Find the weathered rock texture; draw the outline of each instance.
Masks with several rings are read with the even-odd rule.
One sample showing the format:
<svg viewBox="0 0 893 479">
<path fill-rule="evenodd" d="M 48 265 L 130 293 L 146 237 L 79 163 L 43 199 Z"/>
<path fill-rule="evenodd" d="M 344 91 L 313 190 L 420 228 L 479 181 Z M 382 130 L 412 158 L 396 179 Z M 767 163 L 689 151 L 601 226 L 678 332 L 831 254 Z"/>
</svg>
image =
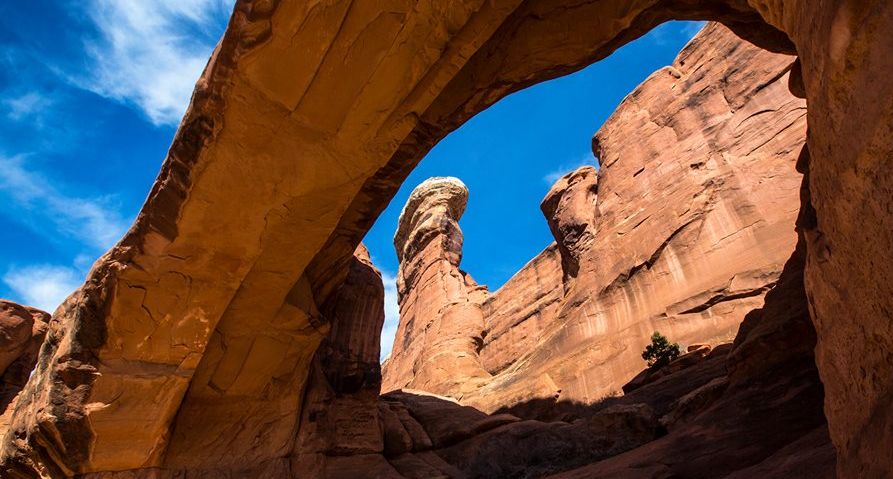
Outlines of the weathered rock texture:
<svg viewBox="0 0 893 479">
<path fill-rule="evenodd" d="M 583 167 L 557 180 L 541 203 L 541 209 L 546 218 L 560 253 L 563 276 L 564 290 L 570 290 L 579 272 L 580 264 L 596 239 L 596 233 L 598 225 L 597 205 L 598 181 L 597 171 L 592 167 Z"/>
<path fill-rule="evenodd" d="M 424 184 L 415 190 L 406 210 L 438 226 L 439 244 L 450 246 L 429 253 L 428 226 L 401 219 L 400 231 L 419 229 L 417 236 L 398 232 L 397 246 L 401 260 L 401 325 L 385 375 L 384 389 L 407 387 L 448 395 L 487 411 L 547 400 L 589 403 L 618 392 L 643 366 L 640 354 L 655 329 L 684 344 L 731 342 L 746 314 L 763 304 L 765 293 L 774 285 L 796 242 L 794 223 L 798 212 L 801 177 L 794 167 L 806 136 L 806 104 L 787 90 L 793 56 L 769 53 L 740 39 L 723 26 L 711 24 L 687 46 L 672 65 L 656 72 L 625 99 L 592 141 L 602 170 L 585 166 L 557 181 L 541 204 L 556 242 L 483 304 L 484 317 L 471 299 L 463 299 L 463 309 L 447 314 L 457 303 L 453 290 L 465 294 L 459 263 L 463 235 L 453 219 L 443 220 L 439 209 L 425 210 L 425 197 L 436 203 L 442 191 Z M 450 353 L 480 365 L 455 368 Z M 457 286 L 444 289 L 431 278 L 452 278 Z M 464 381 L 465 371 L 482 369 L 496 376 L 491 379 L 479 373 Z M 405 271 L 433 271 L 424 276 Z"/>
<path fill-rule="evenodd" d="M 9 301 L 0 299 L 0 415 L 0 439 L 5 434 L 12 412 L 12 405 L 16 397 L 27 382 L 36 364 L 39 352 L 47 331 L 50 318 L 48 313 Z"/>
<path fill-rule="evenodd" d="M 573 461 L 550 456 L 542 443 L 527 444 L 508 430 L 467 440 L 488 453 L 489 471 L 438 448 L 437 453 L 470 477 L 503 477 L 505 463 L 525 463 L 507 451 L 525 450 L 547 465 L 533 476 L 565 470 L 556 477 L 690 477 L 832 477 L 835 463 L 822 409 L 823 389 L 814 363 L 815 332 L 810 325 L 803 283 L 805 248 L 794 229 L 810 219 L 797 211 L 806 183 L 795 167 L 803 171 L 802 147 L 805 141 L 805 104 L 786 89 L 793 57 L 765 52 L 738 39 L 722 26 L 710 25 L 682 52 L 674 65 L 655 73 L 625 100 L 594 139 L 594 149 L 603 162 L 600 172 L 586 166 L 562 178 L 547 195 L 541 207 L 557 240 L 493 295 L 477 299 L 483 305 L 485 328 L 479 331 L 480 315 L 441 317 L 454 301 L 428 279 L 401 275 L 401 324 L 397 334 L 413 348 L 396 347 L 385 368 L 385 388 L 437 384 L 440 392 L 487 411 L 497 410 L 573 424 L 611 407 L 646 407 L 668 433 L 613 457 L 579 459 L 592 464 L 574 470 Z M 418 211 L 427 198 L 442 198 L 443 192 L 424 183 L 413 192 L 413 214 L 438 226 L 439 244 L 452 246 L 449 254 L 411 255 L 427 246 L 405 246 L 410 235 L 398 234 L 398 257 L 418 270 L 438 265 L 443 257 L 460 258 L 462 235 L 453 216 L 444 221 L 441 211 Z M 688 344 L 729 342 L 716 347 L 697 346 L 662 370 L 646 370 L 639 355 L 654 328 Z M 450 348 L 435 334 L 446 329 L 452 342 L 483 340 L 477 350 L 463 350 L 464 361 L 475 360 L 494 377 L 488 382 L 461 383 L 462 368 L 451 367 Z M 557 448 L 585 442 L 567 433 L 549 440 Z M 439 277 L 464 277 L 456 260 Z M 417 288 L 426 294 L 426 302 L 404 301 Z M 405 318 L 428 321 L 423 329 L 406 327 Z M 420 361 L 428 368 L 423 382 L 414 374 Z M 612 427 L 619 433 L 630 433 L 629 423 Z M 400 231 L 412 230 L 415 223 L 401 222 Z M 431 370 L 448 377 L 431 379 Z"/>
<path fill-rule="evenodd" d="M 356 463 L 361 456 L 380 454 L 384 451 L 384 440 L 378 412 L 381 375 L 379 360 L 381 331 L 384 320 L 384 289 L 380 274 L 373 266 L 366 250 L 361 245 L 343 284 L 323 309 L 333 325 L 329 337 L 322 342 L 311 365 L 310 377 L 303 401 L 302 414 L 294 447 L 295 462 L 294 471 L 300 471 L 307 477 L 327 477 L 327 470 L 347 467 L 359 472 Z M 287 471 L 282 471 L 282 475 L 287 478 Z"/>
<path fill-rule="evenodd" d="M 400 263 L 396 281 L 401 320 L 396 335 L 392 354 L 385 367 L 389 372 L 383 386 L 385 391 L 405 387 L 461 397 L 465 391 L 474 391 L 491 378 L 482 365 L 477 355 L 485 325 L 481 301 L 486 293 L 470 277 L 459 269 L 463 238 L 457 222 L 465 210 L 468 194 L 465 184 L 454 178 L 433 178 L 424 182 L 413 191 L 401 214 L 395 238 L 395 245 Z"/>
<path fill-rule="evenodd" d="M 817 332 L 817 363 L 825 385 L 830 432 L 838 451 L 838 471 L 843 478 L 890 476 L 893 469 L 893 337 L 890 317 L 893 310 L 893 179 L 887 161 L 893 154 L 893 57 L 889 53 L 893 6 L 885 0 L 647 0 L 643 1 L 465 0 L 457 2 L 237 0 L 230 24 L 201 78 L 156 182 L 132 229 L 95 266 L 82 286 L 54 314 L 35 372 L 17 399 L 9 431 L 0 448 L 0 470 L 9 477 L 57 476 L 118 471 L 188 470 L 191 477 L 264 476 L 264 465 L 288 458 L 299 421 L 302 392 L 316 350 L 331 325 L 319 311 L 346 277 L 355 248 L 411 170 L 436 142 L 478 112 L 515 90 L 585 67 L 668 19 L 716 19 L 764 48 L 800 56 L 791 73 L 792 89 L 808 99 L 809 203 L 801 204 L 806 252 L 806 291 Z"/>
<path fill-rule="evenodd" d="M 654 412 L 647 404 L 624 404 L 603 408 L 571 423 L 523 420 L 508 414 L 489 415 L 446 398 L 421 392 L 397 391 L 381 397 L 376 410 L 355 403 L 351 405 L 352 416 L 370 418 L 366 428 L 356 429 L 362 419 L 353 419 L 338 436 L 343 447 L 315 458 L 303 457 L 294 470 L 314 478 L 339 478 L 372 477 L 402 479 L 447 478 L 481 478 L 502 477 L 535 478 L 587 464 L 633 449 L 657 438 L 663 431 Z M 335 406 L 345 406 L 336 399 Z M 324 415 L 331 414 L 329 407 Z"/>
<path fill-rule="evenodd" d="M 777 283 L 766 295 L 764 305 L 748 314 L 733 346 L 721 346 L 707 353 L 681 357 L 669 368 L 669 373 L 637 385 L 621 398 L 609 398 L 594 408 L 641 402 L 653 407 L 669 434 L 640 448 L 557 476 L 561 478 L 637 478 L 641 477 L 732 478 L 759 477 L 781 478 L 794 477 L 834 477 L 835 460 L 822 409 L 823 389 L 817 373 L 811 348 L 815 343 L 815 334 L 810 325 L 803 283 L 804 249 L 801 242 L 786 263 Z"/>
<path fill-rule="evenodd" d="M 513 364 L 520 357 L 528 353 L 534 345 L 538 343 L 547 329 L 553 324 L 563 297 L 562 282 L 563 272 L 561 258 L 557 245 L 553 243 L 533 259 L 511 278 L 496 292 L 487 296 L 482 305 L 486 321 L 484 343 L 479 353 L 480 360 L 485 369 L 493 374 L 498 374 Z"/>
</svg>

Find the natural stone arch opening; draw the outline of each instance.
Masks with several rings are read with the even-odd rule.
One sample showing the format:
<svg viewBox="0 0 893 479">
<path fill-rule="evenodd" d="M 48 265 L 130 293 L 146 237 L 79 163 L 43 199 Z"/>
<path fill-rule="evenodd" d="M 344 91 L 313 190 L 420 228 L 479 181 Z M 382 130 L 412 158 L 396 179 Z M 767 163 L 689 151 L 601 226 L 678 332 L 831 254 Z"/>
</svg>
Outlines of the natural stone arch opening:
<svg viewBox="0 0 893 479">
<path fill-rule="evenodd" d="M 806 133 L 805 102 L 788 92 L 789 72 L 795 57 L 769 53 L 741 40 L 725 28 L 710 24 L 670 62 L 631 91 L 592 138 L 593 152 L 605 169 L 583 167 L 558 180 L 542 200 L 541 212 L 530 206 L 499 214 L 530 214 L 549 224 L 554 242 L 525 261 L 504 286 L 487 290 L 474 264 L 464 262 L 464 245 L 478 236 L 492 235 L 506 242 L 525 241 L 514 233 L 479 228 L 469 234 L 458 221 L 476 208 L 494 212 L 474 197 L 490 185 L 466 188 L 459 179 L 429 179 L 416 187 L 403 209 L 393 242 L 401 263 L 396 277 L 402 315 L 393 354 L 383 367 L 383 392 L 404 388 L 449 396 L 485 412 L 504 411 L 530 418 L 568 417 L 567 411 L 586 413 L 601 399 L 620 393 L 621 387 L 645 367 L 639 355 L 656 329 L 685 345 L 743 343 L 747 334 L 738 331 L 746 314 L 752 330 L 767 291 L 774 287 L 796 244 L 795 224 L 802 178 L 794 169 Z M 787 349 L 804 352 L 811 362 L 814 334 L 775 340 L 792 342 Z M 783 305 L 802 314 L 785 327 L 808 321 L 805 300 Z M 802 272 L 788 272 L 787 276 L 802 282 Z M 788 361 L 766 356 L 764 363 Z M 813 403 L 822 403 L 820 390 Z"/>
<path fill-rule="evenodd" d="M 577 71 L 604 58 L 621 46 L 638 38 L 662 23 L 671 20 L 719 21 L 733 30 L 736 34 L 769 51 L 796 54 L 796 49 L 786 35 L 767 23 L 745 2 L 694 2 L 688 5 L 659 5 L 637 11 L 614 5 L 585 4 L 569 7 L 558 1 L 527 4 L 513 10 L 448 83 L 424 113 L 417 118 L 417 124 L 396 150 L 388 163 L 367 182 L 355 203 L 363 202 L 347 211 L 366 209 L 375 204 L 373 211 L 357 211 L 356 217 L 345 216 L 339 224 L 337 236 L 351 233 L 346 249 L 364 235 L 410 171 L 438 141 L 471 117 L 507 95 L 538 83 Z M 605 26 L 604 18 L 617 18 L 618 25 Z M 325 249 L 338 244 L 330 241 Z"/>
<path fill-rule="evenodd" d="M 398 269 L 393 237 L 398 226 L 398 217 L 413 187 L 428 178 L 436 176 L 454 176 L 466 183 L 470 192 L 470 203 L 460 222 L 464 236 L 461 268 L 472 275 L 477 282 L 494 292 L 555 239 L 539 206 L 557 179 L 583 165 L 599 167 L 599 160 L 592 155 L 592 135 L 621 101 L 657 70 L 671 64 L 682 48 L 705 24 L 701 22 L 666 22 L 605 59 L 573 73 L 533 85 L 507 96 L 479 113 L 441 139 L 414 168 L 363 240 L 388 287 Z M 392 331 L 382 336 L 382 359 L 386 358 Z M 647 61 L 637 62 L 640 54 L 649 54 Z M 649 51 L 650 44 L 660 52 Z"/>
<path fill-rule="evenodd" d="M 819 7 L 812 2 L 700 1 L 598 2 L 569 5 L 559 2 L 471 2 L 445 7 L 432 3 L 416 8 L 403 2 L 340 2 L 318 6 L 295 2 L 238 2 L 229 28 L 198 85 L 193 100 L 140 217 L 122 241 L 91 272 L 88 282 L 57 311 L 35 375 L 19 398 L 12 426 L 17 440 L 3 439 L 3 462 L 27 477 L 36 468 L 58 475 L 158 467 L 169 469 L 270 467 L 288 456 L 300 395 L 294 392 L 327 325 L 319 310 L 345 276 L 354 247 L 412 166 L 442 135 L 508 92 L 583 67 L 666 19 L 719 20 L 764 48 L 798 53 L 802 66 L 802 89 L 809 102 L 809 169 L 811 198 L 804 225 L 808 256 L 806 280 L 818 333 L 818 364 L 827 388 L 826 409 L 844 477 L 880 476 L 891 467 L 890 345 L 890 311 L 891 179 L 882 162 L 891 152 L 889 95 L 893 62 L 882 48 L 893 25 L 893 9 L 884 2 L 841 1 Z M 241 364 L 269 359 L 277 365 L 254 374 L 241 374 Z M 219 426 L 180 442 L 176 431 L 193 431 L 196 423 Z M 254 431 L 272 425 L 280 439 L 255 442 Z M 272 419 L 260 407 L 271 394 L 282 403 Z M 258 342 L 254 332 L 272 330 L 281 341 Z M 869 272 L 860 267 L 865 257 L 883 259 Z M 855 225 L 853 215 L 871 220 Z"/>
</svg>

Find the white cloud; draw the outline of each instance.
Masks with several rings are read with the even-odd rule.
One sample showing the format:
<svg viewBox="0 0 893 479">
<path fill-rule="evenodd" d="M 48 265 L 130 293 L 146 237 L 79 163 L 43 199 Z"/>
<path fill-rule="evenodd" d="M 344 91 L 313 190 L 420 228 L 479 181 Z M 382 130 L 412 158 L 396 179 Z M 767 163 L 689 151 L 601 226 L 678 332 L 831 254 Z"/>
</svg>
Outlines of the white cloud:
<svg viewBox="0 0 893 479">
<path fill-rule="evenodd" d="M 55 308 L 72 292 L 79 286 L 83 280 L 82 276 L 72 268 L 49 265 L 35 265 L 16 269 L 11 269 L 3 276 L 3 281 L 16 294 L 23 303 L 52 313 Z"/>
<path fill-rule="evenodd" d="M 31 91 L 12 98 L 4 99 L 3 103 L 7 111 L 7 117 L 14 121 L 20 121 L 24 119 L 30 119 L 39 118 L 42 111 L 48 108 L 52 105 L 53 101 L 49 98 L 35 91 Z"/>
<path fill-rule="evenodd" d="M 681 40 L 687 43 L 702 29 L 706 22 L 700 21 L 670 21 L 659 25 L 646 34 L 651 40 L 660 45 L 664 45 Z"/>
<path fill-rule="evenodd" d="M 566 174 L 574 169 L 574 168 L 569 169 L 559 168 L 548 173 L 543 177 L 543 181 L 549 185 L 553 185 L 559 179 Z"/>
<path fill-rule="evenodd" d="M 196 81 L 204 68 L 217 40 L 215 33 L 222 31 L 232 9 L 233 0 L 92 0 L 86 10 L 99 31 L 100 37 L 87 42 L 86 48 L 92 61 L 92 72 L 85 78 L 69 78 L 79 86 L 103 96 L 139 107 L 155 125 L 175 124 L 179 121 L 187 106 Z"/>
<path fill-rule="evenodd" d="M 112 206 L 108 198 L 85 198 L 67 195 L 52 186 L 46 178 L 25 168 L 23 156 L 5 158 L 0 155 L 0 201 L 13 216 L 36 232 L 52 241 L 68 238 L 72 239 L 86 251 L 76 255 L 73 266 L 45 264 L 15 265 L 8 269 L 2 279 L 14 296 L 14 300 L 51 312 L 73 291 L 82 283 L 86 271 L 98 255 L 116 243 L 129 225 Z"/>
<path fill-rule="evenodd" d="M 95 261 L 98 259 L 98 255 L 94 255 L 83 253 L 77 255 L 74 259 L 73 263 L 76 268 L 81 271 L 86 271 L 90 269 Z"/>
<path fill-rule="evenodd" d="M 682 34 L 690 40 L 698 33 L 700 32 L 702 28 L 707 24 L 703 21 L 696 21 L 694 22 L 685 22 L 681 29 Z"/>
<path fill-rule="evenodd" d="M 75 239 L 94 250 L 105 250 L 114 245 L 127 229 L 128 224 L 112 206 L 109 198 L 84 198 L 69 196 L 52 187 L 48 180 L 35 173 L 28 171 L 23 165 L 23 156 L 9 158 L 0 157 L 0 169 L 3 173 L 0 177 L 0 198 L 11 203 L 20 210 L 19 217 L 24 221 L 32 221 L 38 233 L 54 237 L 60 234 Z"/>
<path fill-rule="evenodd" d="M 550 187 L 562 177 L 567 174 L 585 165 L 595 166 L 596 160 L 591 152 L 587 152 L 580 155 L 577 159 L 568 161 L 562 163 L 556 168 L 543 176 L 543 181 Z"/>
<path fill-rule="evenodd" d="M 394 341 L 399 323 L 399 308 L 397 300 L 396 277 L 383 271 L 382 278 L 384 285 L 385 299 L 384 297 L 385 320 L 381 335 L 381 351 L 380 358 L 382 361 L 389 356 L 392 350 Z"/>
</svg>

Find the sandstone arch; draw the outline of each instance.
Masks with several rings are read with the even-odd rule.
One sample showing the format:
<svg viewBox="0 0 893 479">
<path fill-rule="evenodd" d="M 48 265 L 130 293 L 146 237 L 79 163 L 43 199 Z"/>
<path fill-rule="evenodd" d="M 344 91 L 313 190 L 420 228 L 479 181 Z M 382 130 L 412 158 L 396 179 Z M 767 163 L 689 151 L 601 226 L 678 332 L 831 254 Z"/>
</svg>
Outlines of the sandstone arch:
<svg viewBox="0 0 893 479">
<path fill-rule="evenodd" d="M 147 468 L 232 469 L 275 467 L 287 458 L 299 419 L 300 393 L 314 351 L 328 329 L 320 307 L 343 279 L 356 244 L 417 161 L 439 139 L 474 114 L 514 90 L 584 67 L 667 19 L 717 19 L 766 48 L 797 51 L 802 81 L 792 85 L 808 99 L 810 193 L 806 282 L 818 335 L 817 360 L 827 390 L 826 408 L 843 478 L 889 475 L 893 445 L 893 298 L 890 253 L 893 237 L 893 178 L 884 166 L 893 151 L 893 58 L 888 54 L 893 28 L 893 6 L 883 0 L 813 0 L 468 1 L 464 2 L 240 0 L 225 35 L 199 81 L 192 102 L 140 217 L 124 238 L 94 268 L 84 286 L 59 308 L 34 378 L 21 395 L 1 454 L 6 468 L 27 478 L 38 470 L 53 476 Z M 244 363 L 263 364 L 249 375 Z M 273 399 L 277 408 L 257 407 Z M 195 423 L 215 426 L 196 431 Z"/>
</svg>

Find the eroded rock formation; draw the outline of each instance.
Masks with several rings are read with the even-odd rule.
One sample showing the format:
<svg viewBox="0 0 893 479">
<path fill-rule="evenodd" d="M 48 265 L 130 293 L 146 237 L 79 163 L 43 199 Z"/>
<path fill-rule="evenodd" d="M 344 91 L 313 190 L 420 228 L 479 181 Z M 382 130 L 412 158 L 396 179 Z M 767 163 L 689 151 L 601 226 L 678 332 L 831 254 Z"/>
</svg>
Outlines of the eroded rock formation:
<svg viewBox="0 0 893 479">
<path fill-rule="evenodd" d="M 483 303 L 484 312 L 487 323 L 486 335 L 479 356 L 484 368 L 493 374 L 498 374 L 516 362 L 518 358 L 528 353 L 540 340 L 547 329 L 553 324 L 563 297 L 562 281 L 563 275 L 561 256 L 557 244 L 553 243 L 529 262 L 497 291 L 487 296 Z"/>
<path fill-rule="evenodd" d="M 16 397 L 27 382 L 36 364 L 39 352 L 50 322 L 50 315 L 45 312 L 9 301 L 0 299 L 0 414 L 0 438 L 4 436 L 12 413 L 12 405 Z"/>
<path fill-rule="evenodd" d="M 397 287 L 401 321 L 397 331 L 392 355 L 386 363 L 384 389 L 389 390 L 407 387 L 461 398 L 465 392 L 474 391 L 490 379 L 490 375 L 482 366 L 478 356 L 485 324 L 481 301 L 485 294 L 469 275 L 460 270 L 463 237 L 458 222 L 466 207 L 468 190 L 462 182 L 454 178 L 432 178 L 419 185 L 411 194 L 401 214 L 394 242 L 400 264 L 397 276 Z"/>
<path fill-rule="evenodd" d="M 0 447 L 0 468 L 9 477 L 64 477 L 79 474 L 187 474 L 197 477 L 263 477 L 266 464 L 284 462 L 302 413 L 297 409 L 315 352 L 331 326 L 319 310 L 343 282 L 360 240 L 410 171 L 431 146 L 476 113 L 513 91 L 578 69 L 600 59 L 668 19 L 717 19 L 763 48 L 799 55 L 790 75 L 792 90 L 808 100 L 809 132 L 803 170 L 811 175 L 801 228 L 806 250 L 805 291 L 817 333 L 816 361 L 826 386 L 825 404 L 842 478 L 885 477 L 893 472 L 893 336 L 890 332 L 892 303 L 893 181 L 887 161 L 893 154 L 893 58 L 887 48 L 893 28 L 893 5 L 884 0 L 719 0 L 663 1 L 472 0 L 453 2 L 323 2 L 238 0 L 229 26 L 201 79 L 146 204 L 127 235 L 97 263 L 82 286 L 55 313 L 34 374 L 17 399 L 9 432 Z"/>
<path fill-rule="evenodd" d="M 461 311 L 450 316 L 449 335 L 440 336 L 438 313 L 456 302 L 443 288 L 433 287 L 430 277 L 401 275 L 401 324 L 385 376 L 385 387 L 427 388 L 432 382 L 462 384 L 462 391 L 442 386 L 433 391 L 489 411 L 545 401 L 589 403 L 614 394 L 642 368 L 640 354 L 655 329 L 684 344 L 731 342 L 746 314 L 761 305 L 793 249 L 801 179 L 794 167 L 806 136 L 806 103 L 788 92 L 788 76 L 794 57 L 767 52 L 740 39 L 723 26 L 712 24 L 696 37 L 670 66 L 658 71 L 627 97 L 592 140 L 602 168 L 583 167 L 558 180 L 540 206 L 557 241 L 484 303 L 485 317 Z M 409 200 L 414 215 L 441 226 L 441 243 L 450 245 L 452 262 L 440 262 L 444 254 L 425 254 L 426 235 L 415 236 L 418 245 L 406 245 L 405 234 L 397 233 L 402 271 L 442 267 L 436 277 L 454 277 L 460 285 L 461 232 L 453 221 L 442 221 L 439 210 L 419 211 L 425 202 Z M 461 354 L 464 361 L 476 361 L 495 377 L 474 376 L 473 381 L 462 381 L 463 370 L 442 359 L 450 351 L 460 352 L 443 338 L 468 344 Z M 422 184 L 412 196 L 437 198 L 441 193 Z M 431 321 L 432 328 L 413 328 L 419 317 Z M 513 298 L 528 307 L 518 308 L 500 298 Z M 420 361 L 426 361 L 425 379 L 418 379 Z M 425 301 L 412 301 L 412 295 L 425 295 Z M 544 300 L 529 301 L 534 293 Z"/>
<path fill-rule="evenodd" d="M 596 407 L 642 402 L 654 408 L 669 433 L 645 446 L 594 464 L 560 474 L 558 478 L 637 478 L 642 477 L 741 478 L 834 477 L 835 459 L 822 409 L 823 391 L 811 350 L 816 334 L 810 327 L 803 284 L 804 248 L 801 242 L 784 266 L 778 281 L 766 295 L 764 305 L 748 314 L 733 346 L 726 345 L 709 352 L 700 359 L 670 369 L 670 373 L 632 389 L 624 397 L 608 399 Z"/>
<path fill-rule="evenodd" d="M 303 399 L 302 414 L 294 447 L 295 466 L 279 472 L 280 477 L 288 477 L 288 470 L 300 471 L 305 477 L 329 477 L 326 471 L 342 469 L 357 471 L 368 470 L 377 463 L 381 466 L 387 465 L 381 455 L 384 450 L 384 439 L 378 411 L 381 376 L 379 360 L 380 345 L 379 339 L 384 319 L 384 289 L 380 274 L 373 266 L 365 247 L 361 246 L 351 264 L 347 277 L 325 309 L 333 328 L 317 351 L 312 364 L 306 392 Z"/>
<path fill-rule="evenodd" d="M 552 187 L 541 203 L 541 209 L 546 218 L 560 252 L 564 287 L 565 291 L 573 287 L 572 281 L 577 277 L 582 259 L 591 248 L 596 238 L 596 230 L 598 222 L 597 211 L 598 176 L 595 167 L 582 167 L 577 170 L 559 179 Z"/>
</svg>

